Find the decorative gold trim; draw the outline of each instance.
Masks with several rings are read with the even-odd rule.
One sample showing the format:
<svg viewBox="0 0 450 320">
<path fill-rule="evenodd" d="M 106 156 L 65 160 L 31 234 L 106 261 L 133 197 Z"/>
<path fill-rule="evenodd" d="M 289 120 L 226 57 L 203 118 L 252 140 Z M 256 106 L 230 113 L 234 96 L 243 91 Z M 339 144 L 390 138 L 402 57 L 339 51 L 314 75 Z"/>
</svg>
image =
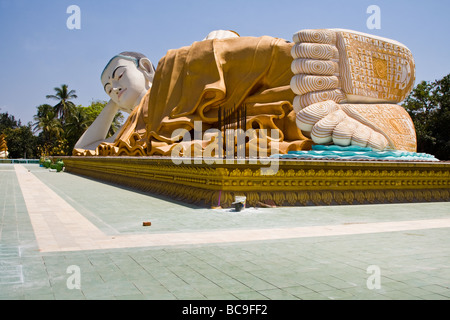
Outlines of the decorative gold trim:
<svg viewBox="0 0 450 320">
<path fill-rule="evenodd" d="M 418 162 L 362 161 L 283 160 L 278 162 L 278 171 L 272 175 L 261 175 L 261 168 L 269 166 L 247 161 L 230 164 L 225 162 L 212 164 L 196 163 L 175 165 L 170 158 L 152 157 L 63 157 L 66 171 L 125 186 L 144 191 L 163 195 L 171 199 L 203 206 L 213 207 L 217 206 L 230 207 L 236 195 L 246 195 L 249 207 L 269 203 L 280 206 L 331 205 L 437 201 L 450 201 L 450 163 Z"/>
<path fill-rule="evenodd" d="M 8 149 L 6 139 L 6 135 L 4 134 L 0 134 L 0 159 L 7 159 L 8 155 Z"/>
</svg>

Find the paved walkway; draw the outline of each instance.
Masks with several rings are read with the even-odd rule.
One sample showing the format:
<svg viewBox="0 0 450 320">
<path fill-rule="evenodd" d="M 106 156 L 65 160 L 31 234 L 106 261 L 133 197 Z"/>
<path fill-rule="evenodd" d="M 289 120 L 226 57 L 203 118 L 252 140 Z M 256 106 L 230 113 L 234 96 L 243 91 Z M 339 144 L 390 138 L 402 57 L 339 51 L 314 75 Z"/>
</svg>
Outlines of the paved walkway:
<svg viewBox="0 0 450 320">
<path fill-rule="evenodd" d="M 201 209 L 69 174 L 52 172 L 34 165 L 5 165 L 0 165 L 0 299 L 277 299 L 450 299 L 450 203 L 425 203 L 349 206 L 279 208 L 249 208 L 239 213 L 229 210 Z M 152 221 L 152 226 L 144 227 L 142 221 Z"/>
</svg>

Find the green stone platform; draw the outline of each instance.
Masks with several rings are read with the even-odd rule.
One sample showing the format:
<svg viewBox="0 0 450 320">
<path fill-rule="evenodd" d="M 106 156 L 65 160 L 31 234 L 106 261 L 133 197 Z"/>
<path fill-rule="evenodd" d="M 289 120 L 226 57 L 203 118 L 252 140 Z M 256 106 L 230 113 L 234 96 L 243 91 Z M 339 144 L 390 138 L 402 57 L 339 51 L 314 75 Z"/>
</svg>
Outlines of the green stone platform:
<svg viewBox="0 0 450 320">
<path fill-rule="evenodd" d="M 289 310 L 303 308 L 305 304 L 301 300 L 448 300 L 450 296 L 450 273 L 448 244 L 450 240 L 450 202 L 292 207 L 246 209 L 238 213 L 228 209 L 199 208 L 71 174 L 51 171 L 34 164 L 2 164 L 0 171 L 0 300 L 68 300 L 85 299 L 124 300 L 128 299 L 179 300 L 181 305 L 188 306 L 193 301 L 181 301 L 187 299 L 198 300 L 198 305 L 209 303 L 202 300 L 265 300 L 257 304 L 263 304 L 270 300 L 293 300 Z M 128 239 L 127 247 L 123 247 L 123 240 L 116 242 L 117 247 L 102 248 L 102 241 L 89 250 L 68 250 L 62 247 L 56 251 L 46 251 L 45 243 L 40 242 L 41 236 L 56 236 L 62 246 L 76 244 L 80 236 L 84 240 L 92 235 L 73 227 L 74 219 L 67 219 L 68 211 L 76 211 L 85 227 L 94 225 L 103 235 L 111 240 Z M 224 234 L 229 232 L 238 233 L 240 239 L 224 238 L 221 243 L 212 242 L 213 238 L 205 236 L 202 244 L 190 244 L 192 237 L 208 234 Z M 66 272 L 70 266 L 79 266 L 81 274 L 80 289 L 70 289 L 67 284 L 72 274 Z M 142 243 L 149 236 L 162 238 L 169 235 L 186 240 L 176 245 L 163 245 L 152 242 Z M 380 288 L 370 288 L 367 284 L 373 274 L 366 271 L 372 266 L 380 267 Z M 305 231 L 318 229 L 329 230 L 335 228 L 346 228 L 349 232 L 340 235 L 324 234 L 315 236 Z M 35 228 L 34 222 L 36 210 L 45 216 L 47 228 L 41 229 Z M 290 238 L 281 237 L 284 233 L 298 228 L 306 232 Z M 163 311 L 160 301 L 146 301 L 152 311 Z M 253 231 L 264 232 L 266 239 L 257 241 L 251 240 Z M 175 318 L 181 314 L 181 309 L 171 308 Z M 152 221 L 152 227 L 142 227 L 142 221 Z M 430 223 L 440 222 L 438 227 L 430 228 Z M 385 226 L 369 232 L 368 227 Z M 30 196 L 34 196 L 40 201 L 30 202 Z M 62 203 L 68 208 L 61 213 Z M 271 316 L 280 316 L 272 310 Z M 69 230 L 63 233 L 62 226 Z"/>
</svg>

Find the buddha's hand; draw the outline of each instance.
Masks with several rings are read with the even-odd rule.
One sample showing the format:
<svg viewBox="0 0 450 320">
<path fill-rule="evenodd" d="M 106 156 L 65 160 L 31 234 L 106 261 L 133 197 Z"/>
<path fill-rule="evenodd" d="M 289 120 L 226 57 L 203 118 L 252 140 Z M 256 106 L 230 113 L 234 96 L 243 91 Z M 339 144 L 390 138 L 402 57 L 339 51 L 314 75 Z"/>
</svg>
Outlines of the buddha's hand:
<svg viewBox="0 0 450 320">
<path fill-rule="evenodd" d="M 412 89 L 414 82 L 415 67 L 413 58 L 408 48 L 396 41 L 347 30 L 329 29 L 318 29 L 316 30 L 302 30 L 294 34 L 293 39 L 295 43 L 291 52 L 293 59 L 291 68 L 294 75 L 291 81 L 291 88 L 296 95 L 293 102 L 293 107 L 297 114 L 297 124 L 307 136 L 309 132 L 313 141 L 320 144 L 332 142 L 339 145 L 357 144 L 362 145 L 366 144 L 376 149 L 384 149 L 387 144 L 376 131 L 362 123 L 354 117 L 349 117 L 338 104 L 398 103 L 404 99 Z"/>
</svg>

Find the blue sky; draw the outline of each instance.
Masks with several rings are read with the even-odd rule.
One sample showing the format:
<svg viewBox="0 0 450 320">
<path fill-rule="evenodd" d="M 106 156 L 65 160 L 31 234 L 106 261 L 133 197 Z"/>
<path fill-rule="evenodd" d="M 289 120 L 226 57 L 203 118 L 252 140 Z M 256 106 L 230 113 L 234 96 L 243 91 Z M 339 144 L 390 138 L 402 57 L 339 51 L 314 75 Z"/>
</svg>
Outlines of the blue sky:
<svg viewBox="0 0 450 320">
<path fill-rule="evenodd" d="M 301 29 L 316 28 L 345 28 L 395 39 L 409 47 L 414 56 L 416 64 L 416 84 L 421 80 L 434 81 L 450 73 L 449 53 L 450 49 L 449 33 L 450 29 L 450 1 L 444 0 L 393 0 L 389 1 L 375 0 L 309 0 L 221 0 L 179 0 L 154 1 L 150 0 L 98 0 L 94 1 L 76 0 L 0 0 L 0 57 L 2 61 L 0 83 L 0 112 L 8 112 L 24 123 L 32 121 L 38 105 L 45 103 L 55 103 L 44 96 L 55 93 L 52 88 L 65 84 L 76 91 L 78 98 L 73 102 L 86 106 L 94 100 L 108 100 L 100 82 L 100 74 L 107 61 L 114 55 L 122 51 L 137 51 L 146 54 L 155 65 L 169 49 L 185 46 L 202 39 L 211 31 L 217 29 L 229 29 L 237 31 L 242 36 L 257 36 L 268 35 L 291 40 L 292 34 Z M 369 5 L 378 5 L 381 10 L 381 29 L 369 30 L 365 24 L 370 15 L 366 11 Z M 66 12 L 69 5 L 77 5 L 81 11 L 81 29 L 68 30 L 66 23 L 71 14 Z"/>
</svg>

